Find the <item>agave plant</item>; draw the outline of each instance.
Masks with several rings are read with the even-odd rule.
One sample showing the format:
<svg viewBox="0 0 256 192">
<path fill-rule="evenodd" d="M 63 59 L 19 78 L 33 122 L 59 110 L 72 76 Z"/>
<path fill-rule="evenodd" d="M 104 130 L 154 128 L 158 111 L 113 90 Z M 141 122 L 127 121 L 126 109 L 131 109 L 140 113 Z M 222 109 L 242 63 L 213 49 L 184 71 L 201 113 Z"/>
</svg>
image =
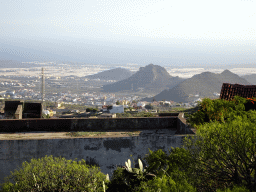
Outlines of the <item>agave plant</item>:
<svg viewBox="0 0 256 192">
<path fill-rule="evenodd" d="M 140 183 L 141 181 L 145 181 L 152 180 L 157 175 L 150 173 L 150 172 L 154 170 L 157 170 L 161 164 L 161 162 L 159 161 L 154 163 L 148 168 L 143 170 L 143 164 L 140 159 L 138 159 L 139 167 L 140 168 L 132 168 L 130 159 L 127 160 L 129 161 L 125 162 L 125 164 L 126 166 L 122 169 L 124 169 L 123 173 L 125 174 L 125 184 L 128 185 L 127 180 L 130 181 L 130 179 L 133 179 L 136 183 Z M 161 169 L 157 174 L 160 178 L 162 178 L 164 174 L 167 174 L 167 171 L 169 168 L 168 164 L 166 170 Z"/>
<path fill-rule="evenodd" d="M 125 184 L 128 187 L 125 189 L 131 189 L 132 186 L 134 189 L 139 186 L 140 186 L 141 182 L 147 182 L 155 178 L 156 177 L 160 177 L 158 178 L 162 179 L 164 174 L 168 176 L 169 178 L 169 176 L 167 173 L 169 166 L 164 170 L 161 167 L 160 171 L 158 171 L 161 164 L 160 160 L 153 163 L 146 169 L 143 168 L 143 164 L 140 159 L 138 159 L 139 167 L 140 168 L 132 168 L 130 159 L 126 162 L 125 163 L 126 166 L 124 166 L 121 168 L 120 169 L 122 177 L 120 178 L 122 181 L 121 183 Z M 114 183 L 109 189 L 111 190 L 109 191 L 114 191 L 118 189 L 118 183 L 115 187 Z M 103 181 L 103 186 L 104 192 L 105 192 L 105 185 Z M 107 180 L 109 180 L 108 175 L 107 173 Z M 157 174 L 152 174 L 155 173 Z"/>
<path fill-rule="evenodd" d="M 107 173 L 106 178 L 106 180 L 110 181 L 109 180 L 109 175 Z M 105 184 L 103 180 L 103 188 L 104 192 L 105 192 Z"/>
</svg>

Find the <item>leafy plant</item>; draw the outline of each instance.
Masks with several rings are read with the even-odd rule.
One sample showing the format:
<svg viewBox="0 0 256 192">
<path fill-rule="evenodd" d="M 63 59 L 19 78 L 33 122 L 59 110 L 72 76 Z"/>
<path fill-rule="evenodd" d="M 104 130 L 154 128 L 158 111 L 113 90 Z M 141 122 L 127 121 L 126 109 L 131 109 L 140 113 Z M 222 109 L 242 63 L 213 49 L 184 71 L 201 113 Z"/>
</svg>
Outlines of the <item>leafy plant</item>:
<svg viewBox="0 0 256 192">
<path fill-rule="evenodd" d="M 239 96 L 235 96 L 233 100 L 230 101 L 218 99 L 212 100 L 208 98 L 203 99 L 203 101 L 199 103 L 199 110 L 196 112 L 190 115 L 188 115 L 188 119 L 187 122 L 192 125 L 191 126 L 196 128 L 200 125 L 211 122 L 216 120 L 224 124 L 228 117 L 229 118 L 231 113 L 235 113 L 238 115 L 242 114 L 245 109 L 245 104 L 249 101 L 244 98 Z"/>
<path fill-rule="evenodd" d="M 196 190 L 193 186 L 189 184 L 185 181 L 180 183 L 174 181 L 172 178 L 165 175 L 162 178 L 156 177 L 152 180 L 150 180 L 146 182 L 142 182 L 140 186 L 138 187 L 137 191 L 154 192 L 179 192 L 177 191 L 184 192 L 196 192 Z"/>
<path fill-rule="evenodd" d="M 118 169 L 114 171 L 113 177 L 110 183 L 109 187 L 109 191 L 158 191 L 155 189 L 161 189 L 161 191 L 195 191 L 195 188 L 189 183 L 186 175 L 186 171 L 189 171 L 188 167 L 189 164 L 193 163 L 192 157 L 188 151 L 182 148 L 172 148 L 169 157 L 160 149 L 154 152 L 149 149 L 150 154 L 147 154 L 145 158 L 149 165 L 150 166 L 143 170 L 143 165 L 139 158 L 139 168 L 131 168 L 131 161 L 125 162 L 126 166 L 122 168 L 119 167 Z"/>
<path fill-rule="evenodd" d="M 156 176 L 155 175 L 148 172 L 147 169 L 143 169 L 143 165 L 140 159 L 138 160 L 139 166 L 139 168 L 132 168 L 130 159 L 127 160 L 129 161 L 124 163 L 127 165 L 122 168 L 118 167 L 117 170 L 114 171 L 113 177 L 111 181 L 108 186 L 109 188 L 108 192 L 109 191 L 116 191 L 114 192 L 125 191 L 129 192 L 132 191 L 136 191 L 142 181 L 147 181 L 152 179 Z"/>
<path fill-rule="evenodd" d="M 234 113 L 231 113 L 225 124 L 215 121 L 199 126 L 197 133 L 197 137 L 193 139 L 186 139 L 184 146 L 194 155 L 195 161 L 199 163 L 195 168 L 195 177 L 198 178 L 197 188 L 201 188 L 205 190 L 212 191 L 218 189 L 223 189 L 237 185 L 244 186 L 252 191 L 256 191 L 256 174 L 255 176 L 256 168 L 255 166 L 256 162 L 256 158 L 255 154 L 256 150 L 256 111 L 244 111 L 238 114 Z"/>
<path fill-rule="evenodd" d="M 105 186 L 109 181 L 109 177 L 100 172 L 96 166 L 89 167 L 84 160 L 78 162 L 70 160 L 65 160 L 65 158 L 52 158 L 52 156 L 48 157 L 47 156 L 39 160 L 32 159 L 30 163 L 24 161 L 22 165 L 23 169 L 17 170 L 9 176 L 5 178 L 6 183 L 2 184 L 2 191 L 61 191 L 104 191 Z M 11 178 L 16 184 L 11 183 L 10 180 Z"/>
<path fill-rule="evenodd" d="M 147 104 L 149 105 L 145 105 L 145 108 L 149 110 L 154 108 L 153 107 L 151 104 Z"/>
<path fill-rule="evenodd" d="M 42 114 L 42 118 L 47 119 L 51 118 L 50 117 L 50 115 L 48 114 Z"/>
<path fill-rule="evenodd" d="M 86 108 L 86 112 L 97 112 L 99 110 L 96 108 Z"/>
<path fill-rule="evenodd" d="M 217 191 L 215 192 L 250 192 L 250 190 L 249 189 L 245 189 L 247 188 L 243 186 L 234 186 L 233 188 L 229 188 L 221 190 L 222 189 L 217 189 Z"/>
</svg>

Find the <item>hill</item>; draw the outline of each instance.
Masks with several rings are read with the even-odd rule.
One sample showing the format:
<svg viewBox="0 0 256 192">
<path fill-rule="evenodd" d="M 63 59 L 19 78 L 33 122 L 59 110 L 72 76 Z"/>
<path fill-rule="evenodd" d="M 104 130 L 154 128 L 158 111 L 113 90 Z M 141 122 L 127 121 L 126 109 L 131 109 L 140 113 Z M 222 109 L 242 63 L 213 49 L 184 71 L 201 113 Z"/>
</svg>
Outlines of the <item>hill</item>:
<svg viewBox="0 0 256 192">
<path fill-rule="evenodd" d="M 155 96 L 151 98 L 145 98 L 141 100 L 147 101 L 151 101 L 154 99 L 153 98 L 158 101 L 164 100 L 168 101 L 171 100 L 177 102 L 189 102 L 193 101 L 197 99 L 196 97 L 192 96 L 193 95 L 199 94 L 199 98 L 206 98 L 204 97 L 213 98 L 219 98 L 218 96 L 214 96 L 213 93 L 215 92 L 219 93 L 221 92 L 222 84 L 224 83 L 241 84 L 245 85 L 249 85 L 252 83 L 250 83 L 241 77 L 233 73 L 228 70 L 224 70 L 221 74 L 217 74 L 209 72 L 204 72 L 200 74 L 194 75 L 194 76 L 190 78 L 185 80 L 174 87 L 168 90 L 165 90 Z"/>
<path fill-rule="evenodd" d="M 160 92 L 165 89 L 169 88 L 184 80 L 178 77 L 174 77 L 170 76 L 166 69 L 162 67 L 157 65 L 150 64 L 144 67 L 140 67 L 139 71 L 134 74 L 130 77 L 121 81 L 106 85 L 103 86 L 103 91 L 108 92 L 115 92 L 127 90 L 133 91 L 137 91 L 141 90 L 142 91 L 147 90 L 147 91 L 151 90 L 155 92 L 157 91 Z"/>
<path fill-rule="evenodd" d="M 118 81 L 131 77 L 129 76 L 133 76 L 131 75 L 134 73 L 129 70 L 124 68 L 117 68 L 113 69 L 101 72 L 98 73 L 93 75 L 85 76 L 85 78 L 92 79 L 109 80 L 114 80 Z"/>
<path fill-rule="evenodd" d="M 256 85 L 256 74 L 250 74 L 252 75 L 248 75 L 240 76 L 243 78 L 253 85 Z"/>
</svg>

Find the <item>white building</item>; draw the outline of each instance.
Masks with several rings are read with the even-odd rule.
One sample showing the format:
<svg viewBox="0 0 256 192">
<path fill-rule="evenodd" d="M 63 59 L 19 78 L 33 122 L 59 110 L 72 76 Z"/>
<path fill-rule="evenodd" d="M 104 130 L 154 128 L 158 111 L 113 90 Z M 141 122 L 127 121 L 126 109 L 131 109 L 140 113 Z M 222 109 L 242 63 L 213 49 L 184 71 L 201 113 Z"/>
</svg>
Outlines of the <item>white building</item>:
<svg viewBox="0 0 256 192">
<path fill-rule="evenodd" d="M 145 107 L 145 103 L 143 102 L 138 102 L 137 105 L 139 107 Z"/>
<path fill-rule="evenodd" d="M 47 115 L 51 115 L 50 114 L 49 110 L 43 110 L 43 112 L 42 110 L 43 114 Z"/>
<path fill-rule="evenodd" d="M 198 105 L 197 101 L 198 102 L 201 101 L 199 102 L 203 101 L 199 98 L 198 99 L 193 101 L 192 106 L 194 106 L 194 107 Z"/>
<path fill-rule="evenodd" d="M 215 92 L 212 94 L 215 96 L 220 96 L 220 94 Z"/>
<path fill-rule="evenodd" d="M 109 110 L 110 113 L 124 113 L 124 106 L 122 105 L 113 105 L 112 109 Z"/>
</svg>

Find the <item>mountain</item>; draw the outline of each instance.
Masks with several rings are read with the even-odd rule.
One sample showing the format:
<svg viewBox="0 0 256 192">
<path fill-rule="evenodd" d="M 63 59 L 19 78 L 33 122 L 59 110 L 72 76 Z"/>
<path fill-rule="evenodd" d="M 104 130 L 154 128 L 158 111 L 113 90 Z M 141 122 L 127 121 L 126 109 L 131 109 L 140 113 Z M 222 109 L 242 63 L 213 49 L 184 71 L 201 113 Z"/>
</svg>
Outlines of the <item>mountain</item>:
<svg viewBox="0 0 256 192">
<path fill-rule="evenodd" d="M 160 92 L 165 89 L 176 85 L 183 80 L 184 79 L 182 79 L 178 77 L 174 77 L 170 76 L 166 69 L 162 67 L 157 65 L 150 64 L 144 67 L 140 67 L 139 71 L 134 74 L 130 77 L 121 81 L 106 85 L 103 86 L 103 91 L 108 92 L 114 92 L 128 90 L 134 91 L 143 90 L 152 90 Z"/>
<path fill-rule="evenodd" d="M 129 78 L 134 73 L 129 70 L 124 68 L 116 68 L 114 69 L 113 69 L 97 73 L 97 74 L 86 76 L 85 77 L 89 79 L 93 79 L 110 80 L 114 80 L 118 81 Z"/>
<path fill-rule="evenodd" d="M 256 74 L 250 74 L 252 75 L 248 75 L 240 76 L 249 82 L 250 83 L 252 84 L 250 85 L 256 85 Z"/>
<path fill-rule="evenodd" d="M 204 72 L 200 74 L 194 75 L 194 76 L 190 78 L 185 80 L 174 87 L 168 90 L 165 90 L 155 96 L 151 98 L 145 98 L 141 100 L 146 101 L 151 101 L 154 99 L 153 98 L 158 101 L 164 100 L 168 101 L 171 100 L 177 102 L 189 102 L 198 99 L 190 95 L 194 95 L 199 94 L 199 97 L 202 98 L 208 97 L 209 98 L 219 98 L 213 95 L 214 92 L 220 93 L 221 91 L 222 85 L 223 83 L 227 83 L 249 85 L 251 84 L 243 78 L 233 73 L 228 70 L 224 70 L 222 73 L 218 74 L 213 73 L 209 72 Z"/>
</svg>

